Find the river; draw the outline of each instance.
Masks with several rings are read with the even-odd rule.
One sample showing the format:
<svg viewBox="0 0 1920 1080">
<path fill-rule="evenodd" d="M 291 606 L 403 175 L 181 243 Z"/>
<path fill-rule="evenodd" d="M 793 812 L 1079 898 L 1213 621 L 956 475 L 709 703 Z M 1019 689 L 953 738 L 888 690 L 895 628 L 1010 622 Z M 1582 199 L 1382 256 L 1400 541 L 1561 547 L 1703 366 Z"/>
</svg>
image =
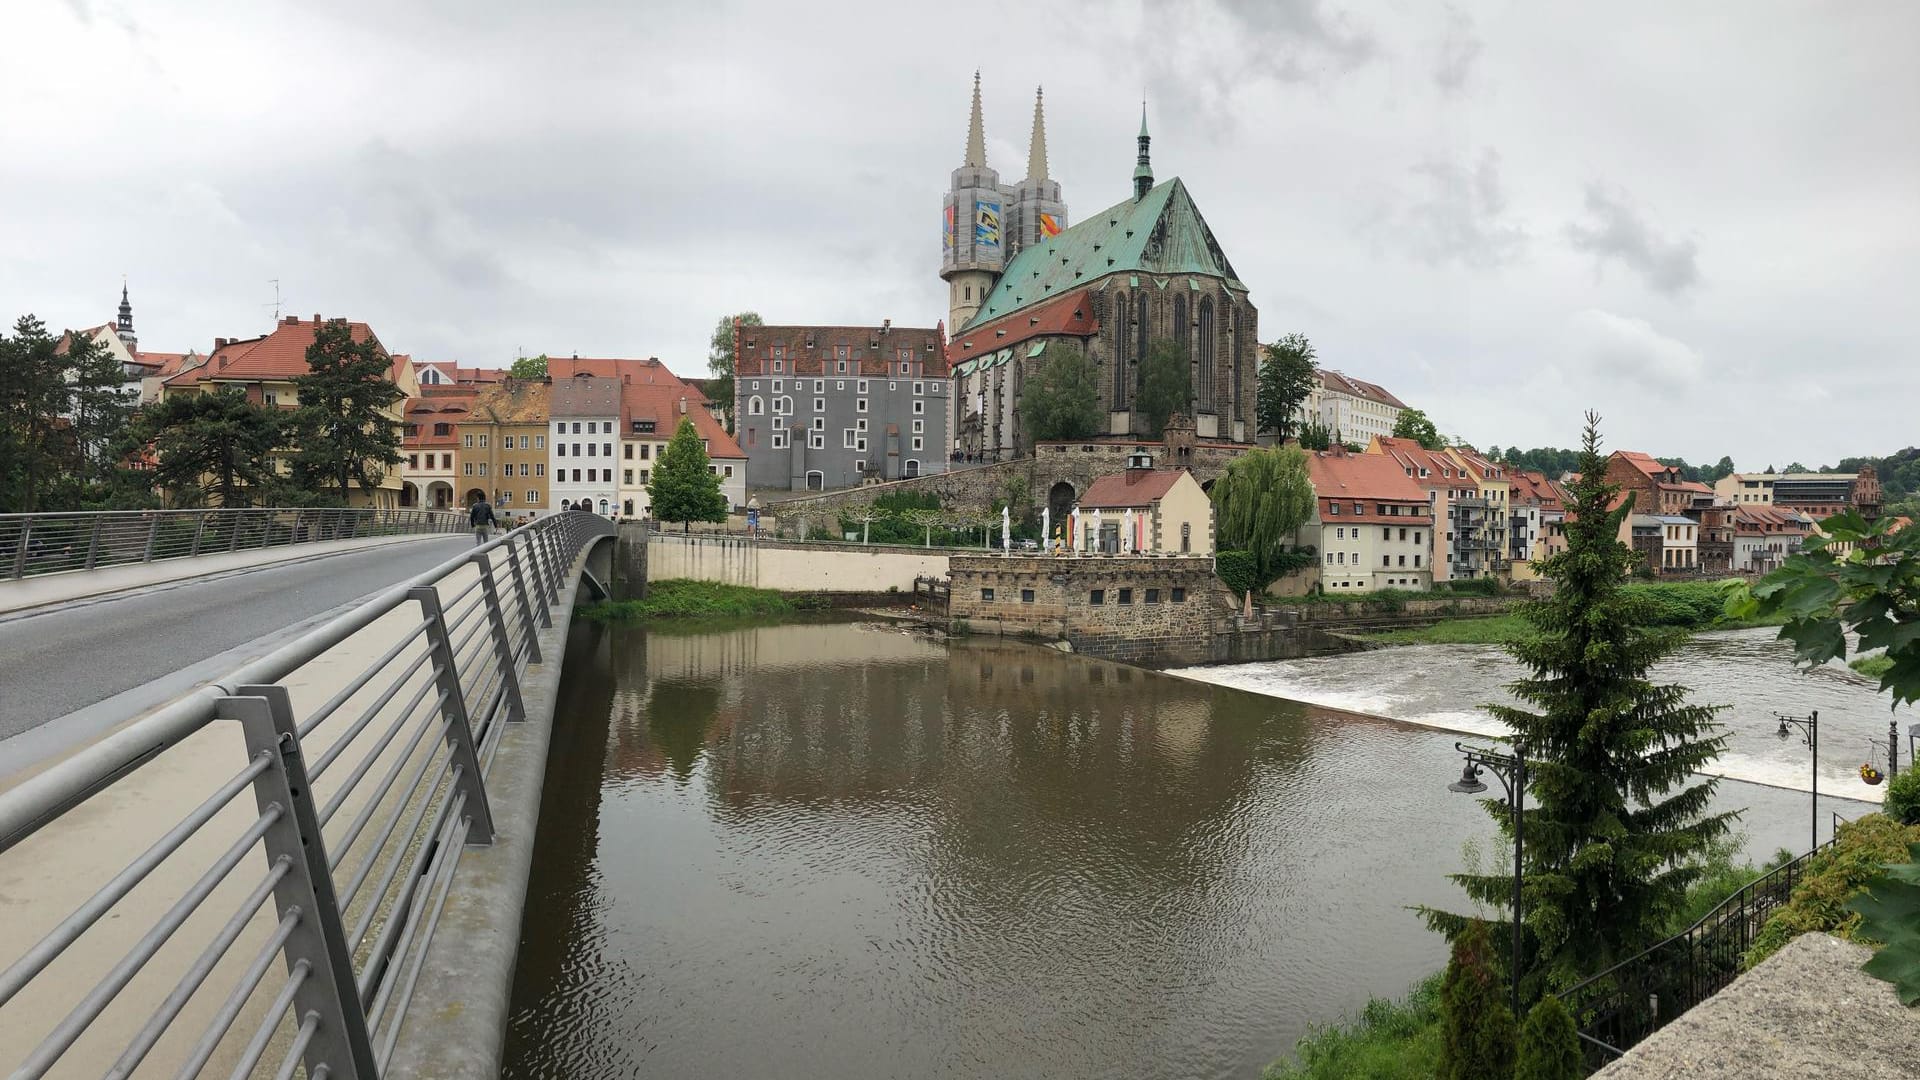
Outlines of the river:
<svg viewBox="0 0 1920 1080">
<path fill-rule="evenodd" d="M 1503 857 L 1477 801 L 1445 791 L 1460 769 L 1451 734 L 1425 726 L 1008 643 L 966 640 L 947 645 L 887 625 L 831 623 L 673 633 L 576 622 L 567 655 L 514 992 L 506 1075 L 517 1077 L 1254 1077 L 1312 1024 L 1341 1020 L 1374 994 L 1394 995 L 1444 962 L 1444 947 L 1408 907 L 1464 903 L 1444 874 L 1463 868 L 1463 844 L 1479 843 L 1494 867 Z M 1729 782 L 1715 802 L 1744 808 L 1751 849 L 1806 846 L 1805 795 Z M 1342 681 L 1329 664 L 1214 668 L 1218 679 L 1333 697 Z M 1447 668 L 1476 697 L 1501 676 L 1492 655 L 1404 650 L 1375 659 Z M 1378 713 L 1403 708 L 1429 725 L 1446 699 L 1396 675 L 1378 698 L 1338 703 Z M 1367 684 L 1363 658 L 1343 656 L 1349 688 Z"/>
</svg>

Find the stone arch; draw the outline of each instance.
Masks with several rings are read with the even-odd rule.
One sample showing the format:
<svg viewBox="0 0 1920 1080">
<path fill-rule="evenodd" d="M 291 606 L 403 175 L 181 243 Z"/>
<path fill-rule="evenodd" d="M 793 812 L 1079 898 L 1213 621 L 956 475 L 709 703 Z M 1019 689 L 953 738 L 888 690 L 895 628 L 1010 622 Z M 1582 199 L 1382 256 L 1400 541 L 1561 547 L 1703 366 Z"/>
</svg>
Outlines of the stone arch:
<svg viewBox="0 0 1920 1080">
<path fill-rule="evenodd" d="M 483 501 L 486 497 L 484 490 L 476 487 L 467 490 L 463 500 L 467 505 L 471 505 L 476 502 Z"/>
<path fill-rule="evenodd" d="M 1056 525 L 1066 520 L 1077 500 L 1077 495 L 1074 487 L 1070 482 L 1064 480 L 1054 483 L 1049 490 L 1047 504 L 1052 522 Z"/>
</svg>

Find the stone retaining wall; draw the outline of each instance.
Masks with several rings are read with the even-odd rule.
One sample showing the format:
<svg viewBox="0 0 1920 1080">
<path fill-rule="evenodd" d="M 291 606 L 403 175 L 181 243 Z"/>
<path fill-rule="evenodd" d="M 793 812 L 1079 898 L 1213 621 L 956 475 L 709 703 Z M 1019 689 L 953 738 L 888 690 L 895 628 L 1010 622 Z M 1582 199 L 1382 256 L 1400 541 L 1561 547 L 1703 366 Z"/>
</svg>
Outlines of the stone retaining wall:
<svg viewBox="0 0 1920 1080">
<path fill-rule="evenodd" d="M 902 546 L 787 541 L 721 536 L 680 536 L 655 532 L 648 541 L 644 566 L 648 581 L 687 579 L 790 592 L 868 593 L 894 591 L 911 593 L 916 576 L 947 577 L 950 550 Z"/>
</svg>

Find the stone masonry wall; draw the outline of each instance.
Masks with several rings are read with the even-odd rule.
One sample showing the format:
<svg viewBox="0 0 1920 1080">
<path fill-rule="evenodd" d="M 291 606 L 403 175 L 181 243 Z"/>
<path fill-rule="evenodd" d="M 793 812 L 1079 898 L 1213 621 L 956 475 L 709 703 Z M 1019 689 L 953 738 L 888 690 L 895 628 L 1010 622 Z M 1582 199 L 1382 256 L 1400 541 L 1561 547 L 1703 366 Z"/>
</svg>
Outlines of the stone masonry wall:
<svg viewBox="0 0 1920 1080">
<path fill-rule="evenodd" d="M 1109 659 L 1156 664 L 1195 664 L 1209 662 L 1216 623 L 1232 610 L 1225 590 L 1216 582 L 1210 558 L 1100 556 L 1088 559 L 1033 555 L 1008 557 L 954 555 L 950 561 L 951 596 L 948 614 L 957 625 L 961 619 L 974 631 L 1032 635 L 1070 642 L 1077 652 Z"/>
</svg>

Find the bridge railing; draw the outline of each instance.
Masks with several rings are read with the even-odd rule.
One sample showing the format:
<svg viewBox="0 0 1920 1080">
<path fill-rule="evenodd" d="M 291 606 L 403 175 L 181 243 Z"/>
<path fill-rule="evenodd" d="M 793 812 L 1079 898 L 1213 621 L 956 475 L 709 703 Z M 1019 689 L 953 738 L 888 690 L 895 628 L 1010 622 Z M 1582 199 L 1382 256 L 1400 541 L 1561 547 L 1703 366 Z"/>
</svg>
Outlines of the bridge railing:
<svg viewBox="0 0 1920 1080">
<path fill-rule="evenodd" d="M 539 639 L 582 549 L 615 527 L 593 514 L 564 512 L 508 532 L 399 586 L 0 793 L 0 889 L 9 909 L 0 934 L 0 1069 L 15 1077 L 78 1073 L 124 1077 L 142 1065 L 183 1077 L 217 1073 L 364 1080 L 380 1076 L 396 1042 L 463 848 L 493 840 L 486 779 L 504 731 L 527 716 L 519 685 L 526 665 L 544 660 Z"/>
<path fill-rule="evenodd" d="M 235 508 L 219 509 L 86 512 L 0 515 L 0 579 L 105 567 L 320 541 L 394 535 L 461 531 L 468 523 L 464 513 L 419 509 L 324 508 L 297 509 Z"/>
</svg>

